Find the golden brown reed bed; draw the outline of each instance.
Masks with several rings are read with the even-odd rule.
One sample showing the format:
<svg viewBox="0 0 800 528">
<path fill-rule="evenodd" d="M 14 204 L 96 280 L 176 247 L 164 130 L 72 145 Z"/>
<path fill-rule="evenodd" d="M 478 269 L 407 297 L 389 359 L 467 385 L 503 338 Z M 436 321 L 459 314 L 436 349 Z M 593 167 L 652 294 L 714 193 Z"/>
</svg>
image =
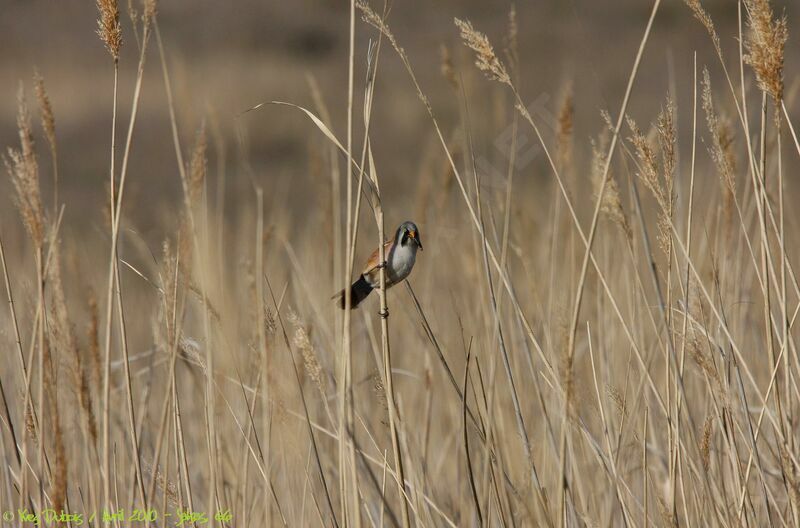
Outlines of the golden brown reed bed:
<svg viewBox="0 0 800 528">
<path fill-rule="evenodd" d="M 43 133 L 36 133 L 24 86 L 18 100 L 19 141 L 4 156 L 21 222 L 3 226 L 0 242 L 4 288 L 0 341 L 8 359 L 0 370 L 1 509 L 19 522 L 21 512 L 70 512 L 97 526 L 120 510 L 141 524 L 174 524 L 176 512 L 194 512 L 228 526 L 420 526 L 791 525 L 800 523 L 800 480 L 797 441 L 800 366 L 793 329 L 800 303 L 792 180 L 800 150 L 792 119 L 794 73 L 783 71 L 789 24 L 767 0 L 748 0 L 730 6 L 739 18 L 739 45 L 727 46 L 701 2 L 686 0 L 685 21 L 694 15 L 718 61 L 707 65 L 685 56 L 683 74 L 692 76 L 691 98 L 663 90 L 663 103 L 637 122 L 627 108 L 637 96 L 637 78 L 662 2 L 654 1 L 618 105 L 602 113 L 594 138 L 577 136 L 574 93 L 567 85 L 547 123 L 519 85 L 520 25 L 512 6 L 506 35 L 488 37 L 478 22 L 456 19 L 453 29 L 475 61 L 476 71 L 447 46 L 440 51 L 442 76 L 459 110 L 456 124 L 441 120 L 415 73 L 415 63 L 435 58 L 408 55 L 382 7 L 351 1 L 348 101 L 332 101 L 310 80 L 313 107 L 261 105 L 236 118 L 238 153 L 226 153 L 218 124 L 212 117 L 194 132 L 180 129 L 155 0 L 121 6 L 114 0 L 98 0 L 98 33 L 109 53 L 114 107 L 96 109 L 109 117 L 109 143 L 85 148 L 108 150 L 107 200 L 93 205 L 105 216 L 103 244 L 61 228 L 65 210 L 57 190 L 71 175 L 58 172 L 57 120 L 42 76 L 33 85 Z M 169 211 L 147 210 L 164 243 L 154 248 L 129 219 L 126 198 L 138 175 L 128 169 L 136 151 L 137 118 L 146 67 L 161 70 L 182 197 Z M 414 201 L 395 204 L 369 138 L 393 132 L 371 120 L 383 62 L 399 60 L 425 113 L 431 141 L 419 174 L 405 175 Z M 247 161 L 246 120 L 289 111 L 309 125 L 308 174 L 316 200 L 300 215 L 287 213 L 293 188 L 270 185 Z M 356 310 L 340 312 L 328 297 L 352 276 L 361 255 L 407 217 L 418 222 L 427 242 L 410 280 Z M 136 46 L 139 62 L 130 102 L 117 104 L 120 47 Z M 224 210 L 226 188 L 231 179 L 247 181 L 236 210 Z M 347 104 L 347 131 L 335 130 L 327 105 Z M 481 142 L 494 134 L 508 140 L 502 158 Z M 495 107 L 470 91 L 479 83 L 492 83 Z M 370 49 L 357 47 L 356 33 L 371 35 Z M 235 174 L 213 159 L 237 158 Z M 120 22 L 121 8 L 135 30 L 126 36 Z M 474 117 L 493 114 L 494 124 Z"/>
</svg>

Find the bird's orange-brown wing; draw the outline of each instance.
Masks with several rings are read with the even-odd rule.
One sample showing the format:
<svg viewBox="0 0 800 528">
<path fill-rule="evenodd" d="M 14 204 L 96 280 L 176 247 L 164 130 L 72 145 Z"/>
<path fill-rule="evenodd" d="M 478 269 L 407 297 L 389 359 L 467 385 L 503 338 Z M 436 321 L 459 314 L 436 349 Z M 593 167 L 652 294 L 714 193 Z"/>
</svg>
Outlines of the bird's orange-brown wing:
<svg viewBox="0 0 800 528">
<path fill-rule="evenodd" d="M 372 253 L 367 261 L 363 270 L 363 275 L 367 276 L 377 269 L 380 263 L 379 260 L 379 248 L 375 248 L 377 249 Z M 388 258 L 388 254 L 394 242 L 394 238 L 393 238 L 384 243 L 384 258 Z"/>
</svg>

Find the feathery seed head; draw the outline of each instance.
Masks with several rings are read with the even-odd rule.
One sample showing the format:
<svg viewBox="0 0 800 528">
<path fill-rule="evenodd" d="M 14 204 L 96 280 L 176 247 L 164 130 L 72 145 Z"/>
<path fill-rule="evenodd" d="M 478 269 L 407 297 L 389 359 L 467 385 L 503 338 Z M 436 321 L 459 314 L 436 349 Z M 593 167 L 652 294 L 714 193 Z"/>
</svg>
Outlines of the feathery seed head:
<svg viewBox="0 0 800 528">
<path fill-rule="evenodd" d="M 394 36 L 385 22 L 382 17 L 377 14 L 364 0 L 359 0 L 355 3 L 357 8 L 362 11 L 362 19 L 367 23 L 371 25 L 377 29 L 386 37 L 401 56 L 401 58 L 405 58 L 405 53 L 398 45 Z"/>
<path fill-rule="evenodd" d="M 676 162 L 676 149 L 677 133 L 674 119 L 675 107 L 672 97 L 668 96 L 665 105 L 658 116 L 657 127 L 658 136 L 662 159 L 662 168 L 664 181 L 668 187 L 672 187 Z"/>
<path fill-rule="evenodd" d="M 135 22 L 138 18 L 138 11 L 137 11 L 133 0 L 128 0 L 127 3 L 127 10 L 129 18 L 132 22 Z"/>
<path fill-rule="evenodd" d="M 713 430 L 713 421 L 712 416 L 709 415 L 706 419 L 704 425 L 700 448 L 702 464 L 705 471 L 708 472 L 710 461 L 710 447 Z"/>
<path fill-rule="evenodd" d="M 638 175 L 655 199 L 659 207 L 658 225 L 659 229 L 658 238 L 660 245 L 668 257 L 672 248 L 671 223 L 674 206 L 674 181 L 676 132 L 674 122 L 674 105 L 670 97 L 658 116 L 655 129 L 662 162 L 660 171 L 655 151 L 653 147 L 632 119 L 626 116 L 627 122 L 632 134 L 629 139 L 634 146 L 639 163 Z"/>
<path fill-rule="evenodd" d="M 149 24 L 155 16 L 157 12 L 157 0 L 144 0 L 144 11 L 143 16 L 145 24 Z"/>
<path fill-rule="evenodd" d="M 607 216 L 609 220 L 617 224 L 620 228 L 628 241 L 632 241 L 632 230 L 629 223 L 628 218 L 623 206 L 618 185 L 611 172 L 609 171 L 601 203 L 601 212 Z M 600 142 L 591 141 L 593 153 L 592 160 L 592 169 L 591 174 L 592 180 L 598 195 L 602 184 L 602 177 L 605 169 L 606 157 L 605 153 L 608 135 L 601 135 Z"/>
<path fill-rule="evenodd" d="M 188 185 L 190 201 L 194 205 L 202 195 L 206 174 L 207 161 L 206 157 L 207 145 L 205 122 L 203 122 L 197 134 L 189 169 L 189 180 Z"/>
<path fill-rule="evenodd" d="M 476 55 L 475 63 L 479 70 L 483 71 L 488 78 L 510 86 L 511 80 L 505 67 L 496 55 L 493 48 L 486 35 L 474 29 L 471 22 L 461 20 L 456 17 L 455 22 L 460 31 L 461 37 L 465 45 L 474 51 Z"/>
<path fill-rule="evenodd" d="M 298 314 L 290 309 L 288 315 L 289 322 L 294 326 L 295 330 L 292 341 L 295 347 L 301 351 L 303 357 L 305 370 L 309 377 L 317 386 L 322 393 L 325 394 L 325 387 L 322 367 L 316 355 L 316 353 L 308 332 Z"/>
<path fill-rule="evenodd" d="M 22 85 L 20 85 L 18 96 L 18 113 L 17 120 L 20 142 L 20 150 L 9 149 L 4 161 L 6 169 L 10 176 L 16 193 L 15 200 L 19 209 L 23 222 L 31 238 L 38 248 L 44 243 L 44 218 L 39 185 L 39 173 L 38 164 L 34 150 L 34 144 L 30 121 L 30 117 Z"/>
<path fill-rule="evenodd" d="M 709 150 L 718 172 L 723 183 L 730 193 L 735 192 L 734 164 L 735 158 L 732 149 L 732 133 L 729 128 L 721 125 L 715 112 L 712 98 L 710 78 L 708 70 L 704 68 L 702 84 L 702 105 L 706 118 L 706 124 L 712 140 Z"/>
<path fill-rule="evenodd" d="M 716 31 L 712 20 L 701 4 L 699 0 L 683 0 L 692 11 L 695 17 L 705 28 L 711 38 L 718 56 L 721 58 L 722 56 L 720 41 L 719 37 Z"/>
<path fill-rule="evenodd" d="M 563 172 L 571 164 L 573 152 L 573 145 L 572 145 L 574 126 L 574 99 L 571 84 L 568 84 L 565 89 L 557 121 L 557 159 L 560 172 Z"/>
<path fill-rule="evenodd" d="M 631 117 L 626 116 L 627 123 L 632 135 L 628 138 L 635 148 L 636 155 L 639 161 L 639 168 L 638 175 L 646 185 L 658 198 L 660 194 L 660 186 L 658 180 L 658 176 L 659 170 L 656 155 L 653 148 L 648 140 L 636 123 Z"/>
<path fill-rule="evenodd" d="M 770 94 L 777 103 L 783 99 L 783 73 L 785 44 L 788 37 L 787 19 L 785 15 L 775 19 L 768 0 L 745 0 L 745 4 L 748 14 L 748 34 L 745 41 L 747 52 L 744 59 L 755 71 L 759 86 L 764 91 Z"/>
<path fill-rule="evenodd" d="M 54 150 L 56 145 L 55 134 L 55 119 L 50 100 L 45 87 L 44 80 L 38 72 L 34 73 L 34 84 L 36 96 L 40 106 L 42 126 L 51 149 Z"/>
<path fill-rule="evenodd" d="M 98 26 L 97 32 L 115 62 L 118 61 L 120 50 L 122 43 L 118 1 L 116 0 L 95 0 L 99 11 Z"/>
</svg>

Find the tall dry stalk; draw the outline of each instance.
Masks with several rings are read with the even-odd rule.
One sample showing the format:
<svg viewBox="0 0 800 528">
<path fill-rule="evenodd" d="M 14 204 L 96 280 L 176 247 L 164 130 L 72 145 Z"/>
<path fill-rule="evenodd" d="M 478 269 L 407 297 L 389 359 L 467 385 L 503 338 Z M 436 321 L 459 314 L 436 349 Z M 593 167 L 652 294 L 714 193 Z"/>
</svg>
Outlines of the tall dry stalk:
<svg viewBox="0 0 800 528">
<path fill-rule="evenodd" d="M 53 201 L 52 214 L 56 216 L 58 208 L 58 159 L 56 143 L 55 126 L 55 120 L 52 105 L 44 84 L 44 79 L 37 71 L 34 75 L 34 86 L 35 92 L 39 105 L 41 116 L 41 125 L 50 150 L 53 176 Z"/>
<path fill-rule="evenodd" d="M 351 327 L 351 309 L 352 303 L 350 283 L 353 271 L 359 212 L 360 193 L 356 195 L 356 208 L 353 203 L 353 179 L 348 177 L 346 192 L 346 226 L 345 244 L 346 252 L 344 286 L 344 302 L 345 310 L 342 323 L 342 338 L 338 387 L 339 408 L 338 406 L 339 456 L 338 466 L 339 472 L 340 506 L 343 522 L 346 527 L 351 520 L 357 526 L 361 526 L 361 513 L 358 486 L 354 441 L 351 437 L 355 435 L 353 417 L 355 404 L 353 397 Z M 348 175 L 352 166 L 354 79 L 355 31 L 355 0 L 351 0 L 349 8 L 349 42 L 346 150 Z"/>
<path fill-rule="evenodd" d="M 37 293 L 37 307 L 32 330 L 29 358 L 33 357 L 34 351 L 38 349 L 39 390 L 38 395 L 39 402 L 38 421 L 36 416 L 31 388 L 32 373 L 34 369 L 31 358 L 26 362 L 20 353 L 20 363 L 25 384 L 23 411 L 26 421 L 30 420 L 31 427 L 23 427 L 20 472 L 20 507 L 25 507 L 28 500 L 28 466 L 29 466 L 27 437 L 29 432 L 34 433 L 39 447 L 39 483 L 44 478 L 44 443 L 46 438 L 41 424 L 43 407 L 44 385 L 43 372 L 45 340 L 44 309 L 44 291 L 45 273 L 44 254 L 46 222 L 40 194 L 39 167 L 35 151 L 29 113 L 24 93 L 24 87 L 20 84 L 17 97 L 17 124 L 20 146 L 18 150 L 9 149 L 3 160 L 12 182 L 15 193 L 14 199 L 24 226 L 34 247 Z M 7 283 L 10 304 L 11 300 L 10 287 Z M 8 275 L 4 263 L 4 274 Z"/>
<path fill-rule="evenodd" d="M 146 0 L 143 18 L 143 36 L 129 124 L 119 179 L 119 187 L 115 188 L 116 178 L 114 165 L 116 141 L 116 110 L 119 52 L 122 41 L 119 20 L 119 8 L 116 0 L 97 0 L 100 13 L 99 33 L 114 62 L 114 99 L 112 113 L 112 129 L 110 174 L 111 190 L 111 245 L 106 302 L 105 335 L 105 364 L 103 410 L 103 467 L 104 503 L 110 510 L 115 510 L 111 494 L 110 397 L 110 376 L 113 309 L 113 302 L 115 291 L 119 323 L 120 340 L 122 349 L 126 383 L 129 431 L 131 443 L 131 456 L 133 460 L 138 493 L 145 509 L 146 503 L 135 423 L 128 350 L 119 270 L 118 243 L 122 206 L 133 133 L 137 116 L 144 70 L 145 54 L 152 20 L 155 15 L 155 0 Z"/>
</svg>

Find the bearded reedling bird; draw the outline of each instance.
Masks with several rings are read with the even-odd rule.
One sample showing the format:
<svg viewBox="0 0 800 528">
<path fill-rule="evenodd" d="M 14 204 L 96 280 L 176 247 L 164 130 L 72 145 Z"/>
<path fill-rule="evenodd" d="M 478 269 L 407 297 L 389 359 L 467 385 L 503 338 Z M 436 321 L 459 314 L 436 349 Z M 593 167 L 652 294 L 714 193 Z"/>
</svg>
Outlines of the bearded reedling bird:
<svg viewBox="0 0 800 528">
<path fill-rule="evenodd" d="M 385 285 L 387 289 L 401 282 L 408 277 L 415 263 L 417 249 L 423 249 L 417 226 L 413 222 L 407 221 L 399 226 L 393 238 L 384 243 L 384 252 L 386 263 Z M 379 288 L 381 263 L 379 261 L 379 247 L 370 256 L 359 279 L 351 285 L 351 308 L 355 308 L 375 289 Z M 345 309 L 345 289 L 333 296 L 341 308 Z"/>
</svg>

